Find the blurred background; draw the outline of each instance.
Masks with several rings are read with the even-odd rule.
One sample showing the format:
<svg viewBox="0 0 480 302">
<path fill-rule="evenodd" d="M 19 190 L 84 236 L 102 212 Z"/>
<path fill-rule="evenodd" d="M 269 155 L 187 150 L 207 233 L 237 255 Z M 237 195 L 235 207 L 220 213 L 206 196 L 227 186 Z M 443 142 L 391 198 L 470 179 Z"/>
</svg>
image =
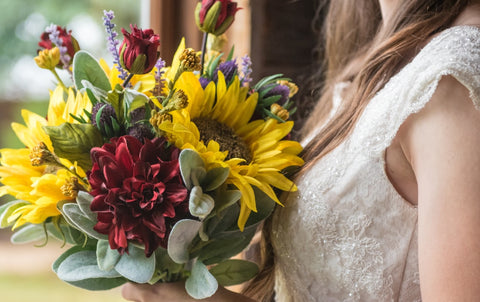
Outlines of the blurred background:
<svg viewBox="0 0 480 302">
<path fill-rule="evenodd" d="M 111 65 L 112 59 L 107 50 L 106 35 L 102 20 L 103 10 L 114 10 L 116 30 L 119 34 L 118 39 L 123 39 L 120 29 L 136 23 L 141 28 L 153 28 L 160 36 L 162 58 L 169 62 L 182 36 L 186 37 L 188 47 L 200 49 L 201 35 L 195 27 L 193 12 L 198 0 L 33 0 L 0 1 L 0 148 L 22 148 L 10 126 L 13 121 L 23 123 L 20 113 L 21 109 L 27 109 L 45 117 L 47 110 L 49 90 L 55 88 L 55 79 L 49 71 L 38 68 L 33 59 L 36 55 L 41 34 L 47 26 L 53 23 L 72 31 L 81 48 L 90 52 L 97 58 L 103 58 Z M 300 109 L 296 119 L 297 129 L 312 106 L 311 89 L 306 85 L 309 74 L 319 66 L 313 64 L 319 60 L 315 39 L 318 32 L 321 9 L 315 0 L 235 0 L 242 9 L 238 12 L 233 26 L 227 31 L 228 39 L 227 50 L 235 43 L 235 54 L 239 58 L 248 53 L 252 57 L 255 81 L 266 75 L 282 73 L 300 84 L 300 95 L 296 101 Z M 11 229 L 0 230 L 0 302 L 53 302 L 76 301 L 103 302 L 123 301 L 119 289 L 103 292 L 91 292 L 73 287 L 59 280 L 51 270 L 51 263 L 67 249 L 60 247 L 62 243 L 50 242 L 44 247 L 35 247 L 34 243 L 18 246 L 10 244 Z M 59 74 L 68 83 L 69 74 Z M 0 205 L 10 199 L 0 198 Z"/>
</svg>

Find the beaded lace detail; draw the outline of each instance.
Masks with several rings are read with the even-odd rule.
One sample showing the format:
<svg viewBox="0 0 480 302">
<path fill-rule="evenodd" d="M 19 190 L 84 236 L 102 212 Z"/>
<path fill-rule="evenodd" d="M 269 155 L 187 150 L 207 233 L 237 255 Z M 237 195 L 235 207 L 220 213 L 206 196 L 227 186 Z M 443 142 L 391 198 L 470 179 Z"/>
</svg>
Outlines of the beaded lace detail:
<svg viewBox="0 0 480 302">
<path fill-rule="evenodd" d="M 441 77 L 445 75 L 452 75 L 470 91 L 470 96 L 476 107 L 480 109 L 480 29 L 468 26 L 458 26 L 445 30 L 426 45 L 419 54 L 385 85 L 370 101 L 349 137 L 335 149 L 313 165 L 311 169 L 297 179 L 298 192 L 290 194 L 284 208 L 279 208 L 274 215 L 272 241 L 276 256 L 276 298 L 277 302 L 298 301 L 421 301 L 418 270 L 417 233 L 417 209 L 400 196 L 389 181 L 384 169 L 384 151 L 391 143 L 401 125 L 408 116 L 421 110 L 432 96 Z"/>
</svg>

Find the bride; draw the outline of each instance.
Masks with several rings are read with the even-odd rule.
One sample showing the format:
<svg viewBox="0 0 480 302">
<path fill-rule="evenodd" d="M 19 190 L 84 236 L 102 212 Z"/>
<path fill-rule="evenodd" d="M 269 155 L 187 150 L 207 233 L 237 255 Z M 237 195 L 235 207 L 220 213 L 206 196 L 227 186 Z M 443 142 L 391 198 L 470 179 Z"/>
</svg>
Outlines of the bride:
<svg viewBox="0 0 480 302">
<path fill-rule="evenodd" d="M 480 111 L 480 0 L 331 0 L 325 29 L 327 68 L 323 94 L 304 130 L 307 164 L 297 176 L 298 193 L 287 195 L 284 208 L 278 208 L 271 221 L 264 226 L 264 269 L 242 295 L 222 289 L 206 301 L 370 301 L 480 301 Z M 182 284 L 137 285 L 128 284 L 123 287 L 123 296 L 130 301 L 191 301 Z"/>
</svg>

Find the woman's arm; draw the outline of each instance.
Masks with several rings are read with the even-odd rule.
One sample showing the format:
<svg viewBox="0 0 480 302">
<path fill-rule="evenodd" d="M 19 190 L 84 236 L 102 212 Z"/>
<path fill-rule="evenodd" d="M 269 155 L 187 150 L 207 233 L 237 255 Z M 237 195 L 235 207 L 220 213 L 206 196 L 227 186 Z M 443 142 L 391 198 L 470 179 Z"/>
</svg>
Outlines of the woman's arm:
<svg viewBox="0 0 480 302">
<path fill-rule="evenodd" d="M 419 240 L 419 256 L 420 282 L 423 301 L 480 301 L 480 112 L 475 109 L 467 89 L 452 77 L 448 76 L 441 79 L 433 97 L 423 110 L 410 118 L 403 127 L 407 129 L 401 139 L 416 177 L 418 185 Z"/>
<path fill-rule="evenodd" d="M 173 283 L 159 283 L 154 285 L 144 284 L 137 284 L 129 283 L 124 285 L 122 289 L 122 295 L 127 301 L 144 302 L 192 302 L 199 301 L 192 298 L 186 293 L 184 282 L 177 282 Z M 217 292 L 211 297 L 200 301 L 209 302 L 255 302 L 247 297 L 230 291 L 222 287 L 219 287 Z"/>
</svg>

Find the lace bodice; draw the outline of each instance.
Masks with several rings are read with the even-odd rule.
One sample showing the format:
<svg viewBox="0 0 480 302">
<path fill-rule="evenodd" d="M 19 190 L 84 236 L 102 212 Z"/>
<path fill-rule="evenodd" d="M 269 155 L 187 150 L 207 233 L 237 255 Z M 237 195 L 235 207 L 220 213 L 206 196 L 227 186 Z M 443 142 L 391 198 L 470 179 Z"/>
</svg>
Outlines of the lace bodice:
<svg viewBox="0 0 480 302">
<path fill-rule="evenodd" d="M 480 107 L 480 28 L 465 26 L 460 26 L 445 30 L 427 44 L 418 55 L 387 83 L 370 101 L 349 137 L 335 149 L 317 162 L 297 180 L 298 192 L 290 194 L 284 208 L 279 208 L 274 215 L 272 241 L 276 258 L 276 300 L 280 302 L 295 301 L 305 302 L 310 301 L 421 301 L 418 271 L 417 234 L 417 209 L 401 197 L 391 184 L 384 170 L 384 151 L 391 143 L 401 125 L 408 116 L 422 109 L 432 96 L 442 75 L 452 75 L 470 91 L 470 96 L 476 107 Z"/>
</svg>

